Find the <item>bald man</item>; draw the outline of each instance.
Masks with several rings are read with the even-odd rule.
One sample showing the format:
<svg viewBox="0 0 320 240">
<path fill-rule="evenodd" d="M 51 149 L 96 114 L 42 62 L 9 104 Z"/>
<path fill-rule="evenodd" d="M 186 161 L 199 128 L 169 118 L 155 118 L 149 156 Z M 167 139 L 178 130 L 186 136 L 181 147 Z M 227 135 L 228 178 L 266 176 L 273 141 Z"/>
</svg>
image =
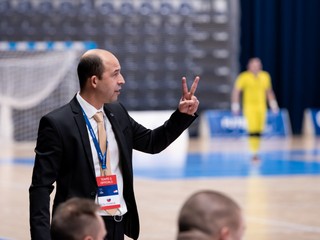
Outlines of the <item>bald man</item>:
<svg viewBox="0 0 320 240">
<path fill-rule="evenodd" d="M 75 197 L 94 199 L 101 207 L 100 213 L 105 223 L 108 234 L 106 239 L 123 240 L 125 235 L 133 239 L 138 239 L 139 233 L 139 218 L 135 198 L 133 184 L 132 153 L 133 149 L 144 152 L 154 154 L 163 150 L 182 134 L 197 117 L 196 112 L 200 103 L 194 95 L 200 78 L 196 77 L 189 91 L 185 77 L 182 78 L 182 96 L 176 110 L 164 124 L 153 130 L 144 127 L 131 118 L 124 106 L 117 101 L 125 82 L 124 78 L 121 73 L 121 66 L 115 55 L 105 50 L 99 49 L 93 49 L 84 53 L 80 60 L 77 68 L 80 90 L 69 103 L 49 113 L 41 118 L 39 125 L 35 159 L 31 185 L 29 189 L 30 207 L 30 226 L 32 239 L 39 239 L 50 240 L 50 196 L 56 183 L 56 192 L 53 204 L 53 215 L 57 206 L 70 198 Z"/>
<path fill-rule="evenodd" d="M 241 210 L 237 203 L 227 196 L 219 192 L 207 190 L 208 191 L 200 191 L 190 196 L 181 208 L 178 220 L 178 233 L 177 240 L 240 240 L 243 238 L 245 226 Z"/>
</svg>

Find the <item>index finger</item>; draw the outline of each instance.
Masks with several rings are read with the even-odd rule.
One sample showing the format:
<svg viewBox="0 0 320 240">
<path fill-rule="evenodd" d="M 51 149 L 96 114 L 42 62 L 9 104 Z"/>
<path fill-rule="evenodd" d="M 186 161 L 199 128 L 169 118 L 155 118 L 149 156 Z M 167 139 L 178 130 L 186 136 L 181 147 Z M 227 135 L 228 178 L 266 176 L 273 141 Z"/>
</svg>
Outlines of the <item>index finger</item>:
<svg viewBox="0 0 320 240">
<path fill-rule="evenodd" d="M 182 77 L 182 96 L 185 97 L 188 93 L 188 87 L 187 86 L 186 77 Z"/>
<path fill-rule="evenodd" d="M 197 88 L 199 80 L 200 80 L 200 77 L 199 76 L 195 76 L 197 77 L 195 78 L 193 83 L 190 89 L 190 93 L 191 97 L 193 96 Z"/>
</svg>

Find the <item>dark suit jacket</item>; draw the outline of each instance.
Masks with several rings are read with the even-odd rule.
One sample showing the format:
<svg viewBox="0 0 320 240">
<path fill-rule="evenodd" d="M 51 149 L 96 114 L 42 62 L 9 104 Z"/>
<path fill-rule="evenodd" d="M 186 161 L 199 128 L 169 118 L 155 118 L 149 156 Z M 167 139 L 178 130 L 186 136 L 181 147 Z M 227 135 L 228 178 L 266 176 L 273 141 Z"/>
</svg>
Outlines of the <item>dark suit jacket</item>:
<svg viewBox="0 0 320 240">
<path fill-rule="evenodd" d="M 89 138 L 84 118 L 79 104 L 75 96 L 68 104 L 52 112 L 41 118 L 39 126 L 37 144 L 35 150 L 36 153 L 31 185 L 29 189 L 30 207 L 30 221 L 31 235 L 32 239 L 41 239 L 46 240 L 50 239 L 50 195 L 55 187 L 53 185 L 56 181 L 56 192 L 53 204 L 53 211 L 61 203 L 72 197 L 82 197 L 94 199 L 97 193 L 97 187 Z M 138 123 L 130 117 L 124 107 L 119 103 L 113 103 L 104 105 L 104 110 L 111 124 L 118 144 L 121 168 L 123 176 L 124 186 L 123 194 L 127 205 L 128 211 L 124 218 L 125 230 L 125 234 L 134 239 L 138 239 L 139 233 L 139 221 L 137 208 L 134 194 L 133 185 L 132 150 L 134 149 L 152 154 L 160 152 L 176 139 L 196 118 L 179 112 L 177 109 L 169 119 L 161 126 L 153 130 L 147 129 Z"/>
</svg>

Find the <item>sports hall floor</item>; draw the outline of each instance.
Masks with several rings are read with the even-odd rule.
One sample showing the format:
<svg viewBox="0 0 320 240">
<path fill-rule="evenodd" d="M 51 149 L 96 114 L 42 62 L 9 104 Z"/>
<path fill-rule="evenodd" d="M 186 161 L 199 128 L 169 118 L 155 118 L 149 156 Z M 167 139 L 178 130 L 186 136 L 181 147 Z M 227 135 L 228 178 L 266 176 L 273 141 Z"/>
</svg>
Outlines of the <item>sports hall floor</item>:
<svg viewBox="0 0 320 240">
<path fill-rule="evenodd" d="M 261 150 L 261 162 L 251 162 L 247 149 L 247 143 L 245 138 L 229 139 L 190 139 L 186 146 L 180 144 L 173 146 L 173 150 L 156 156 L 135 155 L 135 188 L 141 223 L 141 240 L 166 240 L 175 239 L 177 230 L 176 223 L 179 210 L 185 199 L 197 190 L 210 189 L 221 191 L 235 199 L 242 207 L 246 217 L 247 227 L 245 240 L 320 240 L 320 139 L 295 137 L 296 138 L 273 138 L 263 139 Z M 16 145 L 1 143 L 0 160 L 0 239 L 29 239 L 28 212 L 28 188 L 30 184 L 33 162 L 33 152 L 34 144 L 22 144 Z"/>
</svg>

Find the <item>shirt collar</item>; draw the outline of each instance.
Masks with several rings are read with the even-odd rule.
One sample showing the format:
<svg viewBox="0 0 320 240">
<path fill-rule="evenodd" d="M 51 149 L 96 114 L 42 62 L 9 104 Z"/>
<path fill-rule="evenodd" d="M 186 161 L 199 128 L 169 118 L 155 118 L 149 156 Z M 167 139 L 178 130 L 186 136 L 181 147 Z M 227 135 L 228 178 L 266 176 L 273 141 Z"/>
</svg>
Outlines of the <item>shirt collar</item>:
<svg viewBox="0 0 320 240">
<path fill-rule="evenodd" d="M 83 99 L 79 93 L 79 91 L 76 96 L 77 99 L 80 105 L 89 119 L 93 117 L 93 115 L 94 115 L 98 112 L 103 112 L 104 115 L 103 107 L 102 107 L 99 109 L 97 109 L 89 103 L 84 99 Z"/>
</svg>

